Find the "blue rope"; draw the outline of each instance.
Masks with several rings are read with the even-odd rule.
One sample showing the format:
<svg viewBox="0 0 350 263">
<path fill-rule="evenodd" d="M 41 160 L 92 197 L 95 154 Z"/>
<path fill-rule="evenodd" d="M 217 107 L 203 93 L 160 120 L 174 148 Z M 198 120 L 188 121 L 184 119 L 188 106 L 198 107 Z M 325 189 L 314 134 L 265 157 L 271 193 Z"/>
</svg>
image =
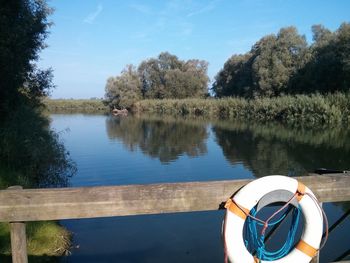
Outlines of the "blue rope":
<svg viewBox="0 0 350 263">
<path fill-rule="evenodd" d="M 248 250 L 252 253 L 256 250 L 256 255 L 260 260 L 271 261 L 279 259 L 283 257 L 288 254 L 291 250 L 293 246 L 299 222 L 300 216 L 300 207 L 298 207 L 293 209 L 292 222 L 285 242 L 281 248 L 275 251 L 267 251 L 264 242 L 265 236 L 260 233 L 257 228 L 260 224 L 261 227 L 263 224 L 249 217 L 247 219 L 245 226 L 246 238 L 245 243 Z M 287 212 L 283 212 L 285 213 L 277 220 L 268 224 L 268 226 L 272 226 L 280 222 L 287 216 Z M 255 217 L 257 213 L 256 208 L 253 208 L 250 213 L 251 215 Z"/>
</svg>

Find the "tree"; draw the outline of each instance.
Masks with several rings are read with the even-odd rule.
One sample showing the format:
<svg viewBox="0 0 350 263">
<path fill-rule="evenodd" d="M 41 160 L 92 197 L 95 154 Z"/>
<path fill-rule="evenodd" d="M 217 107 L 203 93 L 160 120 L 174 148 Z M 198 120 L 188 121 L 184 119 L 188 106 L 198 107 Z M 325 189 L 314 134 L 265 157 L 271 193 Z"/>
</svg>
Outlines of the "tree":
<svg viewBox="0 0 350 263">
<path fill-rule="evenodd" d="M 299 35 L 295 27 L 281 28 L 277 35 L 267 35 L 254 44 L 250 51 L 242 55 L 233 55 L 230 59 L 226 61 L 222 70 L 217 74 L 212 88 L 217 97 L 230 96 L 240 96 L 248 98 L 259 97 L 272 97 L 285 94 L 292 90 L 290 79 L 295 77 L 310 59 L 311 55 L 304 36 Z"/>
<path fill-rule="evenodd" d="M 128 64 L 122 72 L 120 76 L 115 77 L 111 77 L 107 80 L 105 97 L 106 100 L 110 106 L 110 107 L 129 108 L 131 107 L 133 103 L 141 99 L 141 85 L 140 80 L 134 66 Z"/>
<path fill-rule="evenodd" d="M 52 11 L 43 0 L 13 0 L 9 1 L 1 1 L 0 8 L 0 110 L 0 169 L 5 169 L 13 175 L 5 184 L 21 184 L 27 187 L 52 186 L 66 186 L 69 178 L 75 171 L 75 167 L 57 134 L 49 129 L 49 119 L 42 114 L 41 99 L 48 94 L 53 85 L 51 70 L 39 69 L 35 63 L 39 57 L 39 52 L 47 46 L 44 41 L 48 34 L 48 29 L 51 24 L 48 20 L 48 16 Z"/>
<path fill-rule="evenodd" d="M 0 7 L 0 70 L 1 74 L 0 89 L 0 119 L 6 118 L 6 115 L 13 111 L 22 103 L 20 97 L 25 97 L 35 104 L 38 98 L 48 94 L 53 85 L 51 81 L 52 77 L 51 70 L 44 70 L 38 69 L 35 63 L 39 56 L 39 52 L 46 47 L 44 40 L 47 36 L 49 28 L 51 24 L 48 20 L 48 15 L 53 11 L 47 6 L 45 1 L 37 0 L 13 0 L 9 1 L 2 1 Z"/>
<path fill-rule="evenodd" d="M 179 99 L 189 97 L 203 97 L 207 92 L 207 87 L 209 79 L 207 75 L 208 62 L 201 60 L 192 60 L 184 61 L 180 60 L 174 55 L 167 52 L 163 52 L 156 58 L 152 58 L 142 62 L 138 68 L 138 72 L 142 85 L 142 93 L 144 98 L 162 99 L 165 98 L 175 98 Z"/>
<path fill-rule="evenodd" d="M 165 91 L 164 93 L 165 84 L 164 75 L 162 70 L 160 67 L 157 59 L 152 58 L 141 63 L 138 68 L 138 73 L 141 80 L 142 86 L 142 92 L 143 98 L 150 98 L 161 99 L 165 97 Z"/>
<path fill-rule="evenodd" d="M 186 62 L 180 67 L 184 70 L 180 70 L 179 68 L 167 70 L 165 75 L 166 91 L 166 97 L 171 98 L 181 99 L 190 97 L 192 98 L 199 97 L 203 97 L 207 92 L 207 88 L 208 78 L 206 74 L 207 70 L 208 63 L 204 61 L 196 60 L 190 60 Z"/>
<path fill-rule="evenodd" d="M 350 23 L 343 23 L 336 32 L 332 32 L 320 25 L 316 25 L 312 27 L 314 43 L 311 45 L 310 49 L 311 57 L 304 67 L 298 73 L 294 79 L 292 79 L 290 84 L 293 88 L 292 93 L 311 93 L 316 92 L 325 93 L 341 91 L 348 91 L 350 88 Z"/>
<path fill-rule="evenodd" d="M 252 55 L 251 53 L 247 53 L 243 55 L 234 55 L 229 59 L 225 63 L 223 68 L 215 77 L 215 81 L 212 88 L 217 97 L 233 96 L 252 97 L 252 86 L 253 88 L 251 67 Z"/>
<path fill-rule="evenodd" d="M 316 24 L 318 25 L 313 25 L 311 29 L 312 29 L 313 36 L 314 46 L 322 46 L 329 43 L 329 42 L 332 37 L 332 32 L 326 28 L 322 25 L 320 24 Z"/>
<path fill-rule="evenodd" d="M 253 70 L 253 81 L 256 83 L 254 91 L 254 96 L 263 96 L 270 97 L 282 95 L 288 92 L 288 84 L 291 77 L 298 72 L 299 69 L 303 67 L 308 59 L 308 50 L 307 43 L 304 36 L 299 35 L 295 27 L 289 27 L 285 28 L 282 28 L 276 36 L 272 35 L 262 38 L 255 46 L 251 52 L 255 54 L 255 58 L 252 66 Z"/>
</svg>

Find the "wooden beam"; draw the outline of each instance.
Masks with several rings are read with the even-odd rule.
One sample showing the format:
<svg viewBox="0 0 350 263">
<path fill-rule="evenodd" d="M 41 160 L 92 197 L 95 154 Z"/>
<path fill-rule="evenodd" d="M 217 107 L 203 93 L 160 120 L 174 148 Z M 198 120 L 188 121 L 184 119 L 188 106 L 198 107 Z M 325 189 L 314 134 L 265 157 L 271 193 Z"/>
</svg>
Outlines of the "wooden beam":
<svg viewBox="0 0 350 263">
<path fill-rule="evenodd" d="M 0 190 L 0 222 L 51 220 L 104 217 L 149 214 L 217 210 L 220 204 L 225 201 L 240 188 L 252 180 L 232 180 L 228 181 L 220 181 L 158 184 L 143 185 L 109 186 L 48 189 Z M 341 174 L 337 175 L 315 175 L 296 178 L 312 189 L 321 202 L 333 202 L 350 200 L 350 176 Z"/>
</svg>

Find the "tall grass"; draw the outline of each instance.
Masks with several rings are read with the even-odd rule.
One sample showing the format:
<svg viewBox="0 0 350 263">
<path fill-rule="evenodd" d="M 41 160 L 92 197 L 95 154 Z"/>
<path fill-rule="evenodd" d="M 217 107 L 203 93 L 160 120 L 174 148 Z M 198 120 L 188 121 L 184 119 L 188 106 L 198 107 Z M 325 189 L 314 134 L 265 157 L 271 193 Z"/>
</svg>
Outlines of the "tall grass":
<svg viewBox="0 0 350 263">
<path fill-rule="evenodd" d="M 45 99 L 43 102 L 46 106 L 50 113 L 105 113 L 109 111 L 109 107 L 105 105 L 101 99 Z"/>
<path fill-rule="evenodd" d="M 134 104 L 133 111 L 139 113 L 149 113 L 153 114 L 201 116 L 212 118 L 242 119 L 264 121 L 277 121 L 290 124 L 302 124 L 306 125 L 323 124 L 350 123 L 350 93 L 334 93 L 336 94 L 319 95 L 321 94 L 308 95 L 284 96 L 273 98 L 260 98 L 248 100 L 240 98 L 208 99 L 158 100 L 143 100 Z"/>
<path fill-rule="evenodd" d="M 50 256 L 64 255 L 67 254 L 71 243 L 71 234 L 64 228 L 55 221 L 43 221 L 39 222 L 26 222 L 27 245 L 27 249 L 28 255 L 33 256 L 39 256 L 43 255 Z M 10 242 L 10 231 L 8 223 L 0 223 L 0 255 L 10 255 L 11 251 Z"/>
</svg>

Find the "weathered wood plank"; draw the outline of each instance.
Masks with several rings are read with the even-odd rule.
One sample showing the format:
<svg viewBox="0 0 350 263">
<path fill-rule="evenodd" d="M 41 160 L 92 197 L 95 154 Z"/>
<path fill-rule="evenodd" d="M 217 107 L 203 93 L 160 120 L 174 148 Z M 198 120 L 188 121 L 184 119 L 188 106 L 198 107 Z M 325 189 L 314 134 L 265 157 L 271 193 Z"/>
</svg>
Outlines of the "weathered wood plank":
<svg viewBox="0 0 350 263">
<path fill-rule="evenodd" d="M 15 263 L 27 263 L 28 261 L 27 252 L 26 231 L 25 223 L 23 222 L 11 222 L 10 225 L 11 244 L 12 262 Z M 22 190 L 22 186 L 13 186 L 8 188 L 8 189 L 20 191 Z"/>
<path fill-rule="evenodd" d="M 214 210 L 218 209 L 219 205 L 240 188 L 252 180 L 231 180 L 229 181 L 195 182 L 187 183 L 174 183 L 143 185 L 111 186 L 49 189 L 6 190 L 0 191 L 0 222 L 48 220 L 54 220 L 74 218 L 87 218 L 117 216 L 181 212 Z M 350 176 L 340 175 L 315 175 L 297 178 L 312 189 L 321 202 L 343 201 L 350 200 Z"/>
</svg>

